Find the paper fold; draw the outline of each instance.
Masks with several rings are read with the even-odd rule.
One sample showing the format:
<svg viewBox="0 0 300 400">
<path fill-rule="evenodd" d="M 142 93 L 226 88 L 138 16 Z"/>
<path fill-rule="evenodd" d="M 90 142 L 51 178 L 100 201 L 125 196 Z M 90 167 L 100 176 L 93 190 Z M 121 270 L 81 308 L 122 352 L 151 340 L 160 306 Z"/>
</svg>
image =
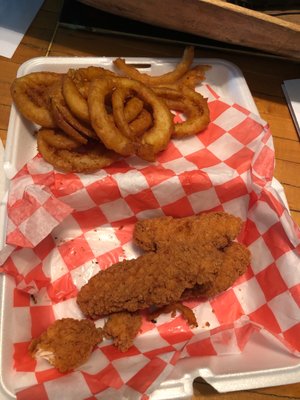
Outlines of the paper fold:
<svg viewBox="0 0 300 400">
<path fill-rule="evenodd" d="M 20 399 L 29 393 L 44 391 L 51 400 L 66 382 L 78 393 L 78 400 L 96 394 L 108 399 L 127 393 L 130 398 L 139 398 L 154 391 L 171 371 L 178 358 L 215 354 L 219 355 L 242 351 L 252 333 L 263 328 L 283 343 L 288 350 L 296 354 L 299 350 L 299 317 L 295 313 L 297 305 L 297 289 L 300 282 L 299 259 L 300 230 L 292 220 L 282 198 L 272 186 L 274 163 L 274 152 L 271 133 L 264 121 L 235 104 L 228 104 L 223 100 L 210 98 L 209 106 L 213 117 L 208 129 L 194 137 L 172 141 L 154 164 L 144 162 L 135 157 L 124 159 L 94 175 L 62 174 L 45 167 L 45 161 L 39 156 L 27 164 L 12 182 L 8 211 L 10 221 L 7 239 L 16 246 L 3 265 L 4 272 L 15 277 L 18 289 L 35 295 L 37 303 L 24 301 L 23 311 L 27 316 L 22 325 L 22 346 L 16 333 L 13 339 L 15 352 L 14 359 L 17 373 L 25 382 L 28 375 L 28 388 L 15 387 Z M 199 325 L 198 329 L 191 329 L 181 317 L 160 316 L 157 325 L 144 321 L 142 331 L 127 354 L 117 351 L 108 340 L 99 345 L 88 362 L 75 373 L 59 377 L 48 364 L 29 361 L 24 338 L 29 342 L 34 331 L 37 336 L 45 328 L 41 318 L 48 323 L 63 316 L 82 317 L 76 305 L 76 295 L 81 286 L 94 274 L 125 258 L 136 258 L 140 253 L 131 240 L 134 223 L 139 219 L 163 215 L 187 216 L 211 210 L 222 210 L 241 217 L 245 226 L 237 239 L 249 247 L 252 255 L 251 265 L 246 273 L 229 289 L 215 298 L 204 301 L 197 300 L 188 304 L 195 312 Z M 18 314 L 19 308 L 16 302 L 12 311 Z M 38 385 L 32 388 L 32 376 Z M 34 216 L 37 211 L 39 216 L 38 225 Z M 25 237 L 21 242 L 20 233 Z"/>
</svg>

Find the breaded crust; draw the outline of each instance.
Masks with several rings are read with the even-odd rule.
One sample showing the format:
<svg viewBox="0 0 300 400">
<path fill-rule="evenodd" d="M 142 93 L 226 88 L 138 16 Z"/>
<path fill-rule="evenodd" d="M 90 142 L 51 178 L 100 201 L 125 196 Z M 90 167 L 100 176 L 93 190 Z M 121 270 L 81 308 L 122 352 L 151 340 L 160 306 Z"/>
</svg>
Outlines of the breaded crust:
<svg viewBox="0 0 300 400">
<path fill-rule="evenodd" d="M 89 320 L 78 320 L 71 318 L 64 318 L 56 321 L 44 332 L 37 338 L 33 339 L 29 347 L 29 352 L 34 358 L 39 356 L 46 359 L 56 368 L 63 373 L 70 371 L 86 362 L 96 344 L 102 342 L 102 332 L 101 328 L 96 328 L 93 322 Z"/>
<path fill-rule="evenodd" d="M 108 319 L 103 328 L 103 332 L 105 337 L 113 340 L 114 344 L 120 351 L 124 352 L 128 350 L 132 345 L 134 339 L 138 333 L 141 327 L 142 323 L 142 318 L 140 314 L 132 314 L 128 312 L 118 312 L 110 315 Z"/>
<path fill-rule="evenodd" d="M 224 212 L 212 212 L 199 215 L 182 218 L 174 218 L 170 216 L 149 219 L 138 221 L 135 226 L 133 237 L 134 243 L 146 251 L 155 251 L 163 247 L 172 246 L 176 243 L 185 243 L 192 240 L 200 244 L 210 243 L 218 248 L 222 248 L 228 245 L 232 240 L 236 238 L 240 231 L 242 226 L 242 220 L 239 218 Z"/>
<path fill-rule="evenodd" d="M 238 276 L 246 270 L 250 258 L 248 250 L 242 245 L 234 244 L 233 249 L 219 250 L 210 244 L 201 245 L 188 243 L 160 249 L 157 253 L 151 252 L 144 254 L 136 259 L 123 261 L 95 275 L 78 293 L 77 302 L 80 308 L 85 315 L 93 318 L 112 313 L 126 310 L 132 312 L 149 307 L 153 305 L 160 307 L 180 300 L 185 290 L 194 288 L 196 285 L 207 288 L 203 295 L 215 294 L 220 289 L 225 290 L 233 283 Z M 235 256 L 241 252 L 243 256 Z M 224 267 L 227 272 L 221 272 Z"/>
</svg>

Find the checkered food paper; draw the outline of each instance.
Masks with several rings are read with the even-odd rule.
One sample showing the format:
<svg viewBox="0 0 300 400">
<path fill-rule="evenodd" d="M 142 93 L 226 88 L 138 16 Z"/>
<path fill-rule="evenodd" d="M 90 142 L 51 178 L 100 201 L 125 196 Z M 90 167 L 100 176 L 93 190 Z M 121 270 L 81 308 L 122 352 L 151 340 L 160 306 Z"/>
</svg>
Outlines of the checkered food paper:
<svg viewBox="0 0 300 400">
<path fill-rule="evenodd" d="M 168 376 L 179 359 L 188 357 L 232 354 L 242 351 L 253 332 L 260 331 L 277 338 L 289 352 L 299 356 L 300 313 L 299 229 L 291 218 L 278 193 L 271 186 L 274 168 L 274 153 L 272 137 L 267 124 L 257 116 L 238 105 L 221 99 L 207 86 L 202 88 L 209 100 L 211 123 L 205 131 L 196 136 L 180 140 L 173 140 L 155 163 L 144 162 L 136 157 L 124 159 L 92 175 L 63 174 L 56 171 L 38 155 L 13 178 L 8 207 L 7 245 L 1 253 L 3 271 L 16 279 L 12 309 L 14 361 L 15 390 L 18 399 L 57 399 L 63 390 L 65 399 L 147 399 Z M 165 215 L 181 217 L 212 210 L 222 210 L 242 218 L 245 225 L 237 240 L 247 245 L 252 255 L 251 266 L 227 291 L 211 299 L 185 302 L 195 312 L 199 327 L 191 329 L 180 315 L 161 315 L 155 324 L 144 319 L 141 331 L 128 351 L 123 353 L 116 349 L 109 340 L 104 340 L 93 352 L 88 362 L 72 373 L 60 374 L 43 359 L 33 360 L 28 353 L 28 346 L 32 337 L 37 337 L 54 321 L 63 317 L 84 318 L 75 302 L 78 291 L 95 273 L 123 259 L 136 258 L 140 253 L 131 240 L 135 222 L 139 219 Z M 105 320 L 99 319 L 96 324 L 101 327 Z"/>
</svg>

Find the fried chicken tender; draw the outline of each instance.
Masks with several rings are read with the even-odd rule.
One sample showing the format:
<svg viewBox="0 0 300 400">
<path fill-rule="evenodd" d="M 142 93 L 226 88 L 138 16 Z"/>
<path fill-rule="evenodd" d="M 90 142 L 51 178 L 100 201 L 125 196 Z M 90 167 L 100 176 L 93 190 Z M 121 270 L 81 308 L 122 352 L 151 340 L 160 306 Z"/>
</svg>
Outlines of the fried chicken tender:
<svg viewBox="0 0 300 400">
<path fill-rule="evenodd" d="M 33 339 L 29 347 L 29 352 L 32 357 L 42 357 L 48 360 L 59 372 L 64 373 L 74 369 L 86 362 L 92 351 L 95 345 L 101 342 L 103 337 L 101 328 L 96 328 L 93 322 L 89 320 L 78 320 L 70 318 L 64 318 L 54 322 L 46 331 L 42 333 L 40 337 Z"/>
<path fill-rule="evenodd" d="M 237 280 L 239 276 L 243 275 L 250 262 L 250 252 L 246 247 L 233 241 L 231 244 L 223 249 L 224 257 L 222 266 L 216 274 L 215 279 L 203 285 L 196 284 L 192 289 L 186 289 L 181 296 L 181 300 L 186 300 L 199 297 L 201 296 L 206 297 L 214 296 L 226 290 Z"/>
<path fill-rule="evenodd" d="M 146 251 L 155 251 L 161 247 L 174 246 L 174 243 L 185 243 L 192 240 L 200 244 L 210 243 L 218 248 L 222 248 L 228 245 L 232 240 L 236 238 L 240 231 L 242 226 L 242 220 L 239 218 L 224 212 L 212 212 L 195 216 L 191 216 L 183 218 L 174 218 L 170 216 L 142 220 L 137 222 L 133 234 L 133 242 Z"/>
<path fill-rule="evenodd" d="M 245 252 L 245 257 L 235 258 L 236 251 L 226 251 L 220 250 L 210 243 L 202 244 L 192 242 L 187 244 L 179 243 L 175 246 L 169 246 L 161 249 L 157 252 L 148 252 L 133 260 L 126 260 L 116 264 L 92 277 L 87 284 L 82 287 L 78 294 L 77 302 L 84 315 L 94 318 L 112 313 L 126 310 L 132 312 L 152 306 L 160 307 L 180 300 L 185 290 L 191 289 L 197 285 L 208 287 L 208 293 L 214 293 L 218 288 L 226 289 L 232 284 L 239 274 L 245 271 L 250 259 L 248 250 L 240 244 L 235 244 Z M 222 274 L 221 271 L 224 266 L 232 269 Z M 215 283 L 217 279 L 224 279 L 224 283 Z"/>
<path fill-rule="evenodd" d="M 109 339 L 113 339 L 115 345 L 120 351 L 124 352 L 128 350 L 132 345 L 134 339 L 138 333 L 141 327 L 142 321 L 141 315 L 137 314 L 133 314 L 126 312 L 118 312 L 120 313 L 111 314 L 108 319 L 103 328 L 103 332 L 105 337 Z"/>
</svg>

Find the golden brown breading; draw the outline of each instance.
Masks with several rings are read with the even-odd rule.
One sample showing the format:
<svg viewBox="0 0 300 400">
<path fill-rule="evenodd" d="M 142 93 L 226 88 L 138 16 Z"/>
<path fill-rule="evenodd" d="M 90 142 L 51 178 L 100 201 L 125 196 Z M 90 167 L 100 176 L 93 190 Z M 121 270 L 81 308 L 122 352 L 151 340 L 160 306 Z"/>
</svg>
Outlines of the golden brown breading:
<svg viewBox="0 0 300 400">
<path fill-rule="evenodd" d="M 184 289 L 193 287 L 197 282 L 198 274 L 202 284 L 201 274 L 205 282 L 209 277 L 200 273 L 205 270 L 218 269 L 222 262 L 222 253 L 208 244 L 208 248 L 202 247 L 200 252 L 198 248 L 192 248 L 185 246 L 162 249 L 159 253 L 148 252 L 135 259 L 122 261 L 99 273 L 92 277 L 87 284 L 82 287 L 77 296 L 77 302 L 84 315 L 94 318 L 112 313 L 126 310 L 132 312 L 146 308 L 152 305 L 161 306 L 175 302 L 179 299 Z M 215 253 L 212 258 L 211 252 Z"/>
<path fill-rule="evenodd" d="M 55 321 L 40 337 L 33 339 L 29 347 L 29 351 L 32 357 L 42 357 L 46 359 L 56 368 L 62 373 L 70 371 L 86 362 L 92 351 L 95 345 L 102 341 L 102 329 L 97 329 L 92 321 L 88 320 L 78 320 L 70 318 L 65 318 Z"/>
<path fill-rule="evenodd" d="M 134 339 L 138 333 L 141 327 L 142 321 L 141 315 L 137 314 L 132 314 L 128 312 L 121 312 L 110 315 L 103 328 L 103 332 L 105 337 L 113 340 L 115 345 L 120 351 L 124 352 L 128 350 L 132 345 Z"/>
<path fill-rule="evenodd" d="M 124 261 L 116 264 L 92 277 L 87 284 L 82 287 L 78 294 L 77 303 L 84 314 L 93 318 L 112 313 L 126 310 L 132 312 L 154 305 L 159 307 L 179 301 L 186 289 L 191 289 L 197 285 L 205 285 L 208 294 L 212 293 L 216 294 L 216 290 L 220 288 L 224 290 L 231 285 L 240 273 L 245 271 L 250 259 L 248 250 L 240 244 L 236 244 L 236 249 L 240 249 L 244 256 L 235 258 L 235 251 L 222 251 L 210 244 L 188 243 L 186 244 L 179 243 L 175 246 L 164 247 L 156 253 L 152 252 L 146 253 L 136 259 Z M 223 267 L 229 268 L 227 272 L 220 273 Z M 216 280 L 221 280 L 217 284 Z"/>
<path fill-rule="evenodd" d="M 209 297 L 214 296 L 226 290 L 236 281 L 238 277 L 244 274 L 246 268 L 250 262 L 250 252 L 246 247 L 233 241 L 231 244 L 223 249 L 224 255 L 224 259 L 223 264 L 214 279 L 204 285 L 196 285 L 191 289 L 186 289 L 181 296 L 181 300 L 185 300 L 199 297 L 200 296 Z"/>
<path fill-rule="evenodd" d="M 142 249 L 148 251 L 155 251 L 160 248 L 180 243 L 185 243 L 189 241 L 194 241 L 200 244 L 210 243 L 218 248 L 222 248 L 228 245 L 232 240 L 236 238 L 240 231 L 242 226 L 242 222 L 240 218 L 234 216 L 223 212 L 212 212 L 199 215 L 182 218 L 174 218 L 170 216 L 149 219 L 138 221 L 135 226 L 133 237 L 134 242 Z"/>
<path fill-rule="evenodd" d="M 218 272 L 215 280 L 211 281 L 210 288 L 207 288 L 205 295 L 206 297 L 214 296 L 226 290 L 236 281 L 238 277 L 245 273 L 246 268 L 250 262 L 250 251 L 244 246 L 239 243 L 233 242 L 231 244 L 223 249 L 224 255 L 224 261 L 222 267 Z"/>
</svg>

